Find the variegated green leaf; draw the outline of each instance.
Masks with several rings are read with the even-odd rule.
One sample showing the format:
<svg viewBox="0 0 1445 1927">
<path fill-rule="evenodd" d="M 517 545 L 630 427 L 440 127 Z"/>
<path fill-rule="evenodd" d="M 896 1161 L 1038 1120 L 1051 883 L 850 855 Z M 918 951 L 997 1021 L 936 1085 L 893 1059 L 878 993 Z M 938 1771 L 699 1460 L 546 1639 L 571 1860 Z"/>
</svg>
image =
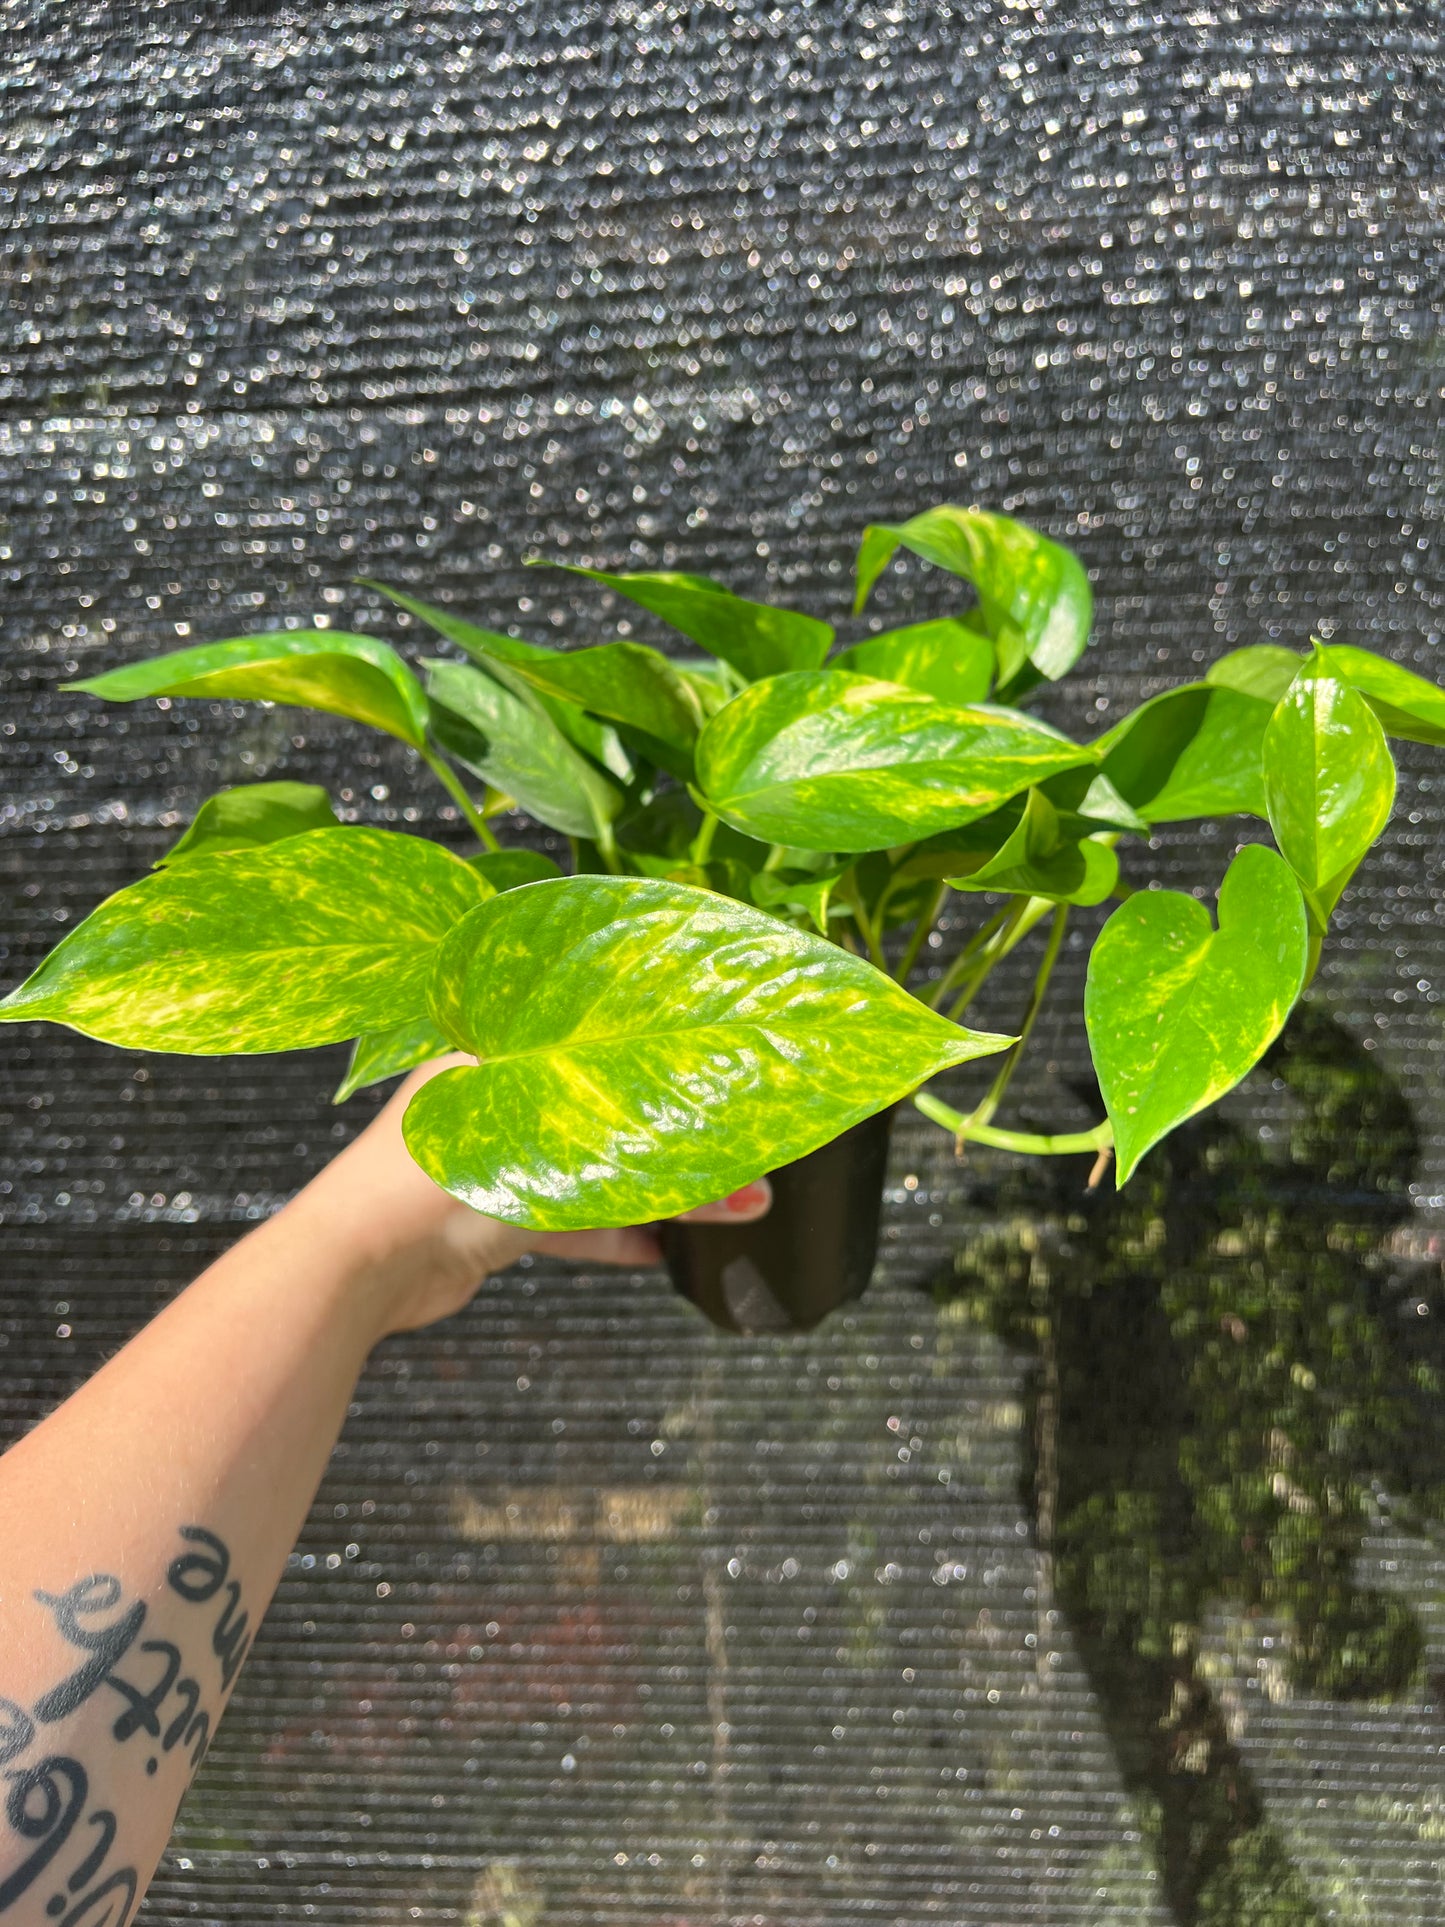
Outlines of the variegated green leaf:
<svg viewBox="0 0 1445 1927">
<path fill-rule="evenodd" d="M 275 842 L 312 830 L 335 826 L 337 819 L 325 790 L 317 786 L 283 781 L 248 785 L 218 792 L 206 800 L 181 838 L 157 861 L 156 868 L 225 850 Z"/>
<path fill-rule="evenodd" d="M 1210 665 L 1203 680 L 1212 686 L 1225 687 L 1265 700 L 1272 706 L 1283 696 L 1308 658 L 1280 645 L 1264 644 L 1249 646 L 1230 652 Z"/>
<path fill-rule="evenodd" d="M 539 693 L 637 731 L 658 748 L 671 771 L 686 780 L 691 775 L 691 748 L 705 712 L 693 690 L 659 651 L 632 642 L 613 642 L 563 653 L 478 627 L 403 592 L 367 582 L 465 649 L 466 653 L 494 675 L 507 670 Z"/>
<path fill-rule="evenodd" d="M 357 1091 L 409 1071 L 448 1053 L 453 1047 L 437 1029 L 429 1014 L 407 1021 L 386 1031 L 356 1038 L 346 1073 L 333 1098 L 334 1104 L 343 1102 Z"/>
<path fill-rule="evenodd" d="M 674 1214 L 719 1195 L 822 1144 L 910 1090 L 939 1068 L 998 1050 L 1008 1041 L 949 1026 L 860 959 L 747 906 L 665 882 L 590 876 L 534 885 L 499 897 L 459 925 L 437 956 L 432 988 L 434 1016 L 453 1044 L 477 1056 L 478 1065 L 442 1072 L 413 1097 L 403 1124 L 407 1143 L 421 1167 L 448 1191 L 489 1215 L 542 1230 L 621 1225 Z"/>
<path fill-rule="evenodd" d="M 1256 1064 L 1282 1027 L 1304 983 L 1309 943 L 1306 913 L 1297 881 L 1275 851 L 1255 843 L 1235 857 L 1220 889 L 1218 930 L 1202 903 L 1178 891 L 1138 891 L 1112 914 L 1092 949 L 1086 981 L 1085 1014 L 1093 1060 L 1114 1134 L 1119 1185 L 1123 1185 L 1151 1145 L 1231 1089 Z"/>
<path fill-rule="evenodd" d="M 1266 815 L 1262 758 L 1265 733 L 1272 712 L 1270 702 L 1225 685 L 1186 684 L 1156 696 L 1120 720 L 1091 746 L 1100 758 L 1103 775 L 1134 810 L 1150 824 L 1243 813 Z"/>
<path fill-rule="evenodd" d="M 900 546 L 973 584 L 978 596 L 978 616 L 996 647 L 1000 693 L 1041 677 L 1055 680 L 1067 673 L 1086 645 L 1092 618 L 1092 596 L 1086 573 L 1071 551 L 1012 518 L 973 508 L 945 505 L 929 509 L 899 525 L 877 524 L 865 530 L 858 558 L 855 609 L 861 611 L 875 582 Z"/>
<path fill-rule="evenodd" d="M 473 868 L 431 841 L 357 826 L 309 832 L 274 844 L 199 857 L 156 872 L 107 900 L 56 947 L 29 979 L 0 1003 L 0 1022 L 45 1018 L 118 1046 L 200 1055 L 270 1052 L 319 1045 L 390 1028 L 426 1013 L 425 987 L 436 946 L 453 925 L 494 893 Z"/>
<path fill-rule="evenodd" d="M 943 619 L 908 626 L 874 636 L 837 653 L 829 667 L 898 683 L 922 691 L 949 705 L 966 705 L 985 700 L 992 684 L 995 662 L 993 645 L 985 634 L 961 620 Z"/>
<path fill-rule="evenodd" d="M 1318 649 L 1319 659 L 1328 670 L 1363 695 L 1388 735 L 1433 746 L 1445 746 L 1445 689 L 1380 655 L 1352 645 L 1325 644 Z"/>
<path fill-rule="evenodd" d="M 1321 651 L 1293 682 L 1274 710 L 1264 740 L 1264 776 L 1270 823 L 1280 849 L 1298 877 L 1317 922 L 1323 928 L 1355 869 L 1388 821 L 1394 798 L 1395 770 L 1382 727 L 1363 695 L 1327 672 Z"/>
<path fill-rule="evenodd" d="M 445 750 L 468 769 L 496 787 L 539 821 L 572 836 L 602 838 L 624 803 L 623 791 L 565 736 L 537 699 L 516 692 L 479 668 L 453 662 L 435 662 L 427 665 L 435 737 Z"/>
<path fill-rule="evenodd" d="M 699 784 L 717 815 L 753 837 L 794 847 L 853 853 L 905 844 L 980 815 L 1053 773 L 1093 764 L 1092 754 L 1035 719 L 995 706 L 952 707 L 898 685 L 829 670 L 779 676 L 751 686 L 710 720 L 699 739 L 696 755 Z"/>
<path fill-rule="evenodd" d="M 562 874 L 557 864 L 545 855 L 528 849 L 512 848 L 472 856 L 465 860 L 498 892 L 521 887 L 529 883 L 557 878 Z"/>
<path fill-rule="evenodd" d="M 551 564 L 593 579 L 646 609 L 736 669 L 745 679 L 752 680 L 786 671 L 819 668 L 833 640 L 832 626 L 806 614 L 740 598 L 707 576 L 674 572 L 610 572 L 571 565 Z"/>
<path fill-rule="evenodd" d="M 426 741 L 427 707 L 421 684 L 395 652 L 377 638 L 338 632 L 297 630 L 236 638 L 199 645 L 106 672 L 66 686 L 117 702 L 157 696 L 263 700 L 333 713 L 371 725 L 419 749 Z"/>
<path fill-rule="evenodd" d="M 1054 902 L 1089 906 L 1105 901 L 1118 882 L 1119 863 L 1110 844 L 1069 834 L 1069 826 L 1040 790 L 1030 790 L 1014 828 L 998 849 L 962 873 L 948 876 L 951 886 L 962 891 L 999 892 L 1045 898 Z"/>
</svg>

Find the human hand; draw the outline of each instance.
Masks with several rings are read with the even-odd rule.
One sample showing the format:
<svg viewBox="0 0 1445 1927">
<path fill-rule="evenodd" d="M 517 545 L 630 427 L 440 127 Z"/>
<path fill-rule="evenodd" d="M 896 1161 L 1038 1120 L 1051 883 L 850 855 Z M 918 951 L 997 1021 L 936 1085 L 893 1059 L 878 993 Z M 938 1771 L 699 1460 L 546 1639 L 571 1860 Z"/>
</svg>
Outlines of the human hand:
<svg viewBox="0 0 1445 1927">
<path fill-rule="evenodd" d="M 527 1231 L 483 1216 L 440 1189 L 413 1161 L 402 1138 L 401 1119 L 412 1094 L 429 1078 L 470 1058 L 454 1054 L 430 1063 L 408 1077 L 370 1126 L 298 1195 L 288 1211 L 322 1216 L 321 1234 L 349 1248 L 359 1296 L 366 1300 L 377 1338 L 453 1315 L 469 1302 L 487 1275 L 504 1268 L 529 1251 L 573 1261 L 648 1268 L 663 1261 L 658 1237 L 651 1226 L 554 1233 Z M 773 1197 L 766 1177 L 728 1196 L 682 1215 L 692 1222 L 747 1223 L 766 1214 Z"/>
</svg>

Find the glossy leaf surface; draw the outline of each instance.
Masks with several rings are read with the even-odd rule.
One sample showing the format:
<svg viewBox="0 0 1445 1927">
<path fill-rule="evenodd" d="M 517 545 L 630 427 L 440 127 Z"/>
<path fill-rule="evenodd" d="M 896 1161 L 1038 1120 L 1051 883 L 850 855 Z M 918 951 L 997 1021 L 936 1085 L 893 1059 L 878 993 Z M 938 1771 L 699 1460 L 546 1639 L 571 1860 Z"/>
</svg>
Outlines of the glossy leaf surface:
<svg viewBox="0 0 1445 1927">
<path fill-rule="evenodd" d="M 1083 767 L 1047 779 L 1038 786 L 1056 808 L 1083 819 L 1087 830 L 1112 830 L 1147 836 L 1150 825 L 1118 792 L 1102 771 L 1091 767 Z"/>
<path fill-rule="evenodd" d="M 433 730 L 439 743 L 464 766 L 501 790 L 536 819 L 569 835 L 596 837 L 621 809 L 623 791 L 570 741 L 540 705 L 509 688 L 479 668 L 452 662 L 429 663 L 427 687 L 433 702 Z"/>
<path fill-rule="evenodd" d="M 328 631 L 288 631 L 207 643 L 120 668 L 67 686 L 116 702 L 158 696 L 263 700 L 333 713 L 376 727 L 417 748 L 426 742 L 427 704 L 421 684 L 397 654 L 377 638 Z"/>
<path fill-rule="evenodd" d="M 1282 697 L 1307 660 L 1305 656 L 1279 645 L 1268 644 L 1248 646 L 1231 652 L 1210 665 L 1203 680 L 1210 685 L 1229 688 L 1263 699 L 1273 705 Z"/>
<path fill-rule="evenodd" d="M 1066 822 L 1040 791 L 1031 789 L 1015 826 L 998 849 L 961 874 L 951 874 L 947 881 L 960 891 L 989 891 L 1042 897 L 1054 902 L 1090 905 L 1102 902 L 1118 884 L 1118 860 L 1109 844 L 1069 836 Z"/>
<path fill-rule="evenodd" d="M 1095 942 L 1086 979 L 1085 1014 L 1092 1055 L 1115 1138 L 1118 1182 L 1122 1186 L 1152 1144 L 1231 1089 L 1256 1064 L 1282 1027 L 1304 984 L 1309 931 L 1299 885 L 1282 858 L 1264 845 L 1249 845 L 1234 859 L 1220 889 L 1217 931 L 1204 905 L 1179 891 L 1138 891 L 1114 912 Z"/>
<path fill-rule="evenodd" d="M 0 1020 L 49 1019 L 118 1046 L 191 1054 L 257 1053 L 308 1047 L 387 1029 L 423 1013 L 433 951 L 450 928 L 494 893 L 468 864 L 422 838 L 360 827 L 339 827 L 255 848 L 199 857 L 156 872 L 107 900 L 57 946 L 28 980 L 0 1004 Z"/>
<path fill-rule="evenodd" d="M 812 1149 L 906 1093 L 939 1068 L 998 1050 L 1005 1041 L 949 1026 L 860 959 L 760 912 L 702 891 L 646 880 L 580 876 L 501 895 L 459 925 L 437 955 L 432 990 L 434 1016 L 453 1042 L 482 1060 L 433 1078 L 411 1101 L 403 1127 L 412 1155 L 435 1181 L 479 1210 L 516 1224 L 555 1229 L 629 1224 L 690 1209 Z"/>
<path fill-rule="evenodd" d="M 1012 518 L 977 509 L 945 505 L 928 510 L 898 525 L 877 524 L 866 528 L 858 556 L 855 608 L 861 611 L 876 580 L 900 546 L 971 583 L 978 594 L 979 614 L 998 651 L 998 681 L 1002 686 L 1028 665 L 1041 676 L 1057 680 L 1074 664 L 1086 645 L 1092 618 L 1092 596 L 1086 572 L 1071 551 Z"/>
<path fill-rule="evenodd" d="M 859 853 L 909 842 L 978 816 L 1053 773 L 1093 763 L 1092 755 L 1045 725 L 1017 712 L 990 706 L 952 707 L 898 685 L 833 671 L 780 676 L 750 687 L 710 721 L 699 740 L 696 757 L 700 785 L 719 816 L 751 836 L 795 847 Z"/>
<path fill-rule="evenodd" d="M 220 791 L 204 801 L 190 825 L 173 847 L 155 864 L 157 868 L 224 850 L 267 844 L 309 831 L 337 825 L 337 818 L 324 788 L 283 781 L 249 785 Z"/>
<path fill-rule="evenodd" d="M 570 565 L 555 564 L 600 583 L 646 609 L 736 669 L 745 679 L 754 680 L 786 671 L 820 668 L 834 639 L 832 626 L 805 614 L 740 598 L 707 576 L 673 572 L 610 572 Z"/>
<path fill-rule="evenodd" d="M 1263 817 L 1266 812 L 1262 767 L 1263 741 L 1272 711 L 1269 701 L 1226 687 L 1196 683 L 1162 693 L 1128 715 L 1091 746 L 1100 757 L 1103 774 L 1131 807 L 1150 824 L 1246 813 Z"/>
<path fill-rule="evenodd" d="M 543 657 L 553 653 L 479 626 L 438 607 L 370 578 L 361 581 L 459 646 L 499 684 L 530 707 L 544 713 L 566 740 L 625 783 L 631 780 L 631 763 L 613 727 L 570 702 L 543 693 L 522 676 L 505 652 L 533 652 Z"/>
<path fill-rule="evenodd" d="M 333 1098 L 334 1103 L 341 1103 L 357 1091 L 413 1069 L 449 1052 L 453 1048 L 427 1014 L 382 1032 L 356 1038 L 346 1073 Z"/>
<path fill-rule="evenodd" d="M 950 705 L 968 705 L 984 700 L 989 694 L 995 666 L 994 649 L 988 637 L 966 623 L 948 618 L 909 626 L 872 637 L 838 653 L 828 666 L 921 690 Z"/>
<path fill-rule="evenodd" d="M 1388 820 L 1395 792 L 1395 769 L 1381 724 L 1362 695 L 1312 663 L 1294 682 L 1273 713 L 1265 739 L 1264 770 L 1270 823 L 1280 850 L 1297 875 L 1319 923 L 1325 924 L 1348 880 Z"/>
<path fill-rule="evenodd" d="M 474 660 L 493 673 L 504 666 L 537 691 L 611 721 L 625 723 L 681 753 L 690 768 L 690 751 L 704 714 L 698 699 L 661 652 L 633 642 L 614 642 L 566 652 L 546 648 L 476 626 L 401 591 L 367 583 L 462 647 Z"/>
<path fill-rule="evenodd" d="M 1365 697 L 1388 736 L 1445 747 L 1445 690 L 1391 660 L 1352 645 L 1322 645 L 1317 654 L 1330 673 L 1345 681 Z"/>
</svg>

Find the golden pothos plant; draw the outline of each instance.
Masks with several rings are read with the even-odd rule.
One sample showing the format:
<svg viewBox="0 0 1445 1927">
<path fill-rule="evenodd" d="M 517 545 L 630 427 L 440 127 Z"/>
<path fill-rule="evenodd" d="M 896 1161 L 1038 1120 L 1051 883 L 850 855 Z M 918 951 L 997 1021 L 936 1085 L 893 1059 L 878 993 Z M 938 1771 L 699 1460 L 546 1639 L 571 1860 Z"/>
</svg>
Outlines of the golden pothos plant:
<svg viewBox="0 0 1445 1927">
<path fill-rule="evenodd" d="M 214 795 L 152 873 L 99 905 L 0 1006 L 0 1020 L 50 1019 L 122 1047 L 200 1054 L 263 1053 L 355 1040 L 342 1095 L 454 1049 L 476 1060 L 438 1075 L 413 1096 L 404 1127 L 414 1157 L 445 1189 L 495 1217 L 544 1229 L 621 1224 L 677 1213 L 804 1154 L 905 1096 L 957 1136 L 1024 1153 L 1113 1152 L 1121 1184 L 1153 1143 L 1235 1085 L 1264 1054 L 1309 980 L 1338 897 L 1389 817 L 1396 780 L 1386 736 L 1445 744 L 1445 691 L 1377 654 L 1346 645 L 1242 648 L 1080 744 L 1028 712 L 1030 692 L 1074 668 L 1088 641 L 1093 600 L 1074 554 L 1020 522 L 981 509 L 943 506 L 863 532 L 855 609 L 901 547 L 969 585 L 959 612 L 836 648 L 833 627 L 811 615 L 743 599 L 703 575 L 576 570 L 646 610 L 706 653 L 674 656 L 627 639 L 558 651 L 480 627 L 393 588 L 382 591 L 462 652 L 412 668 L 380 639 L 325 630 L 241 636 L 118 667 L 71 686 L 107 700 L 239 697 L 320 709 L 386 732 L 417 752 L 454 799 L 479 848 L 466 857 L 421 836 L 339 824 L 322 789 L 260 782 Z M 1084 1017 L 1107 1116 L 1094 1129 L 1043 1137 L 994 1122 L 1060 952 L 1071 908 L 1119 897 L 1089 957 Z M 1192 895 L 1127 886 L 1119 853 L 1160 826 L 1211 817 L 1254 817 L 1273 839 L 1247 841 L 1220 880 L 1217 919 Z M 1048 929 L 1016 1038 L 981 1033 L 962 1023 L 983 982 L 1040 923 Z M 964 1115 L 923 1088 L 945 1068 L 993 1053 L 1002 1059 L 988 1092 Z M 982 916 L 940 975 L 920 969 L 950 894 L 982 898 Z M 570 837 L 574 875 L 495 833 L 518 813 Z"/>
</svg>

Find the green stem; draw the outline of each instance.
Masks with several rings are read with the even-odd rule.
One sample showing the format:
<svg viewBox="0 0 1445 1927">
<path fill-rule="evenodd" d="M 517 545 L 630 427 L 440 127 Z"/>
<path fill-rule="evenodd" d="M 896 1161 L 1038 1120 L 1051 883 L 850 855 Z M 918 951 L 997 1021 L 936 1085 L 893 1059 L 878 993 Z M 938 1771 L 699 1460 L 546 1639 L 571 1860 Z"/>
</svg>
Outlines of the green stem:
<svg viewBox="0 0 1445 1927">
<path fill-rule="evenodd" d="M 1031 898 L 1014 898 L 987 942 L 977 953 L 970 969 L 963 978 L 947 1014 L 950 1021 L 958 1022 L 992 971 L 1011 951 L 1019 939 L 1019 932 L 1026 916 Z"/>
<path fill-rule="evenodd" d="M 443 760 L 424 747 L 420 753 L 427 766 L 442 784 L 458 806 L 467 822 L 486 850 L 495 854 L 501 846 L 455 774 Z"/>
<path fill-rule="evenodd" d="M 940 881 L 931 899 L 920 912 L 910 939 L 895 973 L 896 982 L 905 987 L 907 980 L 916 963 L 924 943 L 934 926 L 948 892 L 947 882 Z"/>
<path fill-rule="evenodd" d="M 927 1001 L 930 1008 L 937 1010 L 945 999 L 966 974 L 970 965 L 980 952 L 994 938 L 1015 909 L 1015 902 L 1011 900 L 1002 909 L 994 914 L 965 944 L 943 974 Z"/>
<path fill-rule="evenodd" d="M 990 973 L 1002 963 L 1054 906 L 1050 900 L 1033 897 L 1021 899 L 1021 907 L 989 948 L 988 953 L 947 1014 L 951 1021 L 957 1022 Z"/>
<path fill-rule="evenodd" d="M 870 960 L 877 969 L 887 974 L 887 962 L 877 931 L 865 908 L 855 871 L 850 870 L 843 881 L 847 886 L 846 891 L 840 891 L 849 905 L 859 929 L 864 938 Z"/>
<path fill-rule="evenodd" d="M 1087 1131 L 1044 1135 L 1011 1131 L 976 1122 L 923 1090 L 913 1097 L 914 1107 L 932 1121 L 953 1133 L 956 1139 L 981 1143 L 989 1147 L 1029 1155 L 1069 1155 L 1109 1149 L 1113 1142 L 1112 1128 L 1107 1120 Z"/>
<path fill-rule="evenodd" d="M 707 861 L 719 826 L 719 818 L 710 811 L 705 811 L 701 826 L 691 846 L 691 859 L 694 864 L 700 866 Z"/>
<path fill-rule="evenodd" d="M 974 1121 L 984 1125 L 990 1124 L 1021 1058 L 1042 1006 L 1067 926 L 1069 908 L 1061 903 L 1056 907 L 1050 936 L 1036 976 L 1029 1003 L 1017 1040 L 1006 1054 L 990 1091 L 973 1113 Z"/>
<path fill-rule="evenodd" d="M 599 824 L 596 840 L 598 850 L 609 873 L 616 875 L 623 873 L 612 823 L 608 821 Z"/>
<path fill-rule="evenodd" d="M 782 866 L 786 851 L 786 846 L 776 843 L 769 845 L 769 853 L 762 866 L 763 872 L 773 872 Z"/>
</svg>

